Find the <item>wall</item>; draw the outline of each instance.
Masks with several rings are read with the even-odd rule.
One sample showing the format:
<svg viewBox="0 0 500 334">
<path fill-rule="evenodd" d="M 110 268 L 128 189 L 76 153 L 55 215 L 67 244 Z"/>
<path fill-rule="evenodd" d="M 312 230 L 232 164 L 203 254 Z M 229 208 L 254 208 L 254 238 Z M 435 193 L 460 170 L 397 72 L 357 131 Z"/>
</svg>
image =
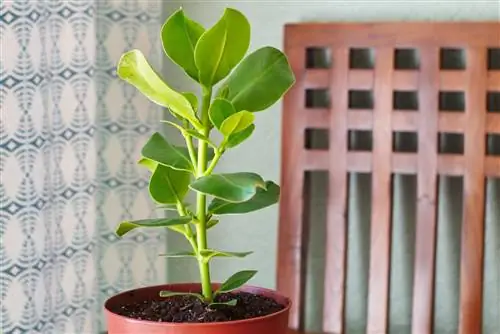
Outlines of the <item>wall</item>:
<svg viewBox="0 0 500 334">
<path fill-rule="evenodd" d="M 181 5 L 191 17 L 207 26 L 216 21 L 227 5 L 243 11 L 253 25 L 251 50 L 267 44 L 282 48 L 283 40 L 283 25 L 290 22 L 317 21 L 443 20 L 500 20 L 500 6 L 498 1 L 476 0 L 432 1 L 214 1 L 171 1 L 165 5 L 164 16 L 169 15 Z M 255 250 L 255 254 L 243 260 L 216 260 L 213 266 L 214 280 L 222 280 L 241 268 L 256 268 L 260 272 L 251 283 L 274 288 L 275 280 L 277 226 L 277 206 L 247 216 L 226 218 L 217 228 L 210 232 L 210 246 L 238 251 Z M 448 196 L 441 206 L 439 212 L 440 218 L 438 254 L 438 278 L 436 288 L 441 297 L 437 299 L 435 313 L 438 333 L 455 333 L 458 314 L 455 309 L 457 304 L 459 231 L 456 205 L 460 205 L 461 183 L 456 180 L 444 179 L 441 183 L 441 193 Z M 368 176 L 355 176 L 351 183 L 352 197 L 350 212 L 352 220 L 349 230 L 350 258 L 347 307 L 349 329 L 352 333 L 361 331 L 365 323 L 366 309 L 366 287 L 369 235 L 366 191 L 369 181 Z M 219 171 L 255 171 L 270 179 L 279 180 L 280 172 L 281 103 L 257 116 L 257 129 L 251 139 L 234 152 L 229 152 L 221 162 Z M 408 289 L 411 284 L 411 264 L 414 227 L 410 218 L 412 208 L 403 206 L 395 208 L 394 237 L 399 240 L 393 250 L 393 263 L 404 263 L 394 267 L 392 272 L 391 311 L 392 333 L 407 333 L 411 302 Z M 500 329 L 497 316 L 500 312 L 500 236 L 498 205 L 494 207 L 492 199 L 489 208 L 489 217 L 487 225 L 487 255 L 488 267 L 486 275 L 489 289 L 486 294 L 485 333 L 497 333 Z M 170 281 L 197 280 L 197 271 L 195 265 L 181 260 L 171 260 L 167 265 L 167 274 Z M 313 230 L 312 251 L 309 263 L 309 271 L 314 274 L 321 273 L 323 260 L 319 238 L 325 222 L 320 219 L 323 215 L 319 212 L 315 223 L 319 225 Z M 403 203 L 410 203 L 415 193 L 415 179 L 410 177 L 396 179 L 396 195 L 403 199 Z M 192 89 L 191 81 L 182 78 L 182 73 L 168 63 L 165 67 L 166 79 L 180 89 Z M 320 311 L 311 298 L 308 307 L 308 324 L 311 329 L 318 329 L 318 315 Z M 186 245 L 176 235 L 169 235 L 167 248 L 178 249 Z M 321 289 L 309 284 L 308 291 L 321 301 Z M 491 195 L 500 194 L 500 183 L 490 184 L 489 190 Z M 315 199 L 315 207 L 320 211 L 322 197 L 320 188 Z M 313 184 L 320 185 L 325 175 L 316 176 Z"/>
</svg>

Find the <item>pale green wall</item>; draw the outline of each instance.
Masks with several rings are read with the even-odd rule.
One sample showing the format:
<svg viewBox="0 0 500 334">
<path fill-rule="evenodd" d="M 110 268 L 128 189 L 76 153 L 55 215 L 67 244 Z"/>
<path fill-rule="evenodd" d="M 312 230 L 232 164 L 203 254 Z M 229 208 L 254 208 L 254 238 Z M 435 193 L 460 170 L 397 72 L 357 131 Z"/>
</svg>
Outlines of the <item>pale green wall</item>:
<svg viewBox="0 0 500 334">
<path fill-rule="evenodd" d="M 169 1 L 165 6 L 165 17 L 181 5 L 190 16 L 205 25 L 210 25 L 219 17 L 226 6 L 234 7 L 244 12 L 252 23 L 252 49 L 265 45 L 272 45 L 282 49 L 283 37 L 283 25 L 290 22 L 317 21 L 441 20 L 498 20 L 500 16 L 499 1 L 371 1 L 352 1 Z M 214 280 L 223 280 L 236 271 L 245 268 L 257 269 L 260 273 L 251 283 L 273 288 L 275 284 L 277 225 L 277 206 L 260 212 L 238 217 L 227 217 L 217 228 L 210 232 L 210 246 L 237 251 L 255 250 L 255 254 L 243 260 L 219 260 L 214 263 L 212 272 Z M 441 192 L 448 199 L 441 205 L 439 213 L 442 222 L 439 227 L 438 268 L 436 313 L 437 333 L 455 333 L 457 320 L 459 230 L 456 206 L 460 204 L 460 193 L 451 193 L 461 188 L 459 182 L 445 179 L 441 184 Z M 414 228 L 410 203 L 415 196 L 415 178 L 405 177 L 396 179 L 396 197 L 402 199 L 403 204 L 395 209 L 392 283 L 391 294 L 391 333 L 400 334 L 408 332 L 410 306 Z M 357 176 L 351 181 L 352 201 L 350 210 L 348 288 L 347 312 L 348 326 L 351 333 L 361 331 L 365 323 L 366 309 L 366 285 L 369 237 L 368 213 L 366 207 L 369 180 L 368 176 Z M 270 179 L 279 180 L 280 169 L 281 104 L 277 104 L 269 111 L 258 114 L 256 131 L 252 139 L 242 145 L 238 150 L 228 153 L 221 162 L 219 171 L 255 171 Z M 485 334 L 500 333 L 500 208 L 500 181 L 490 185 L 491 194 L 495 196 L 489 207 L 489 218 L 487 224 L 487 282 L 485 322 Z M 318 187 L 314 200 L 319 212 L 313 221 L 316 225 L 312 233 L 311 250 L 309 270 L 314 277 L 322 272 L 323 254 L 321 241 L 324 217 L 320 210 L 324 189 Z M 183 260 L 172 260 L 167 263 L 169 281 L 198 280 L 196 266 Z M 181 72 L 167 64 L 166 79 L 180 89 L 192 89 L 191 81 L 182 78 Z M 317 312 L 322 310 L 308 305 L 308 324 L 311 329 L 318 329 Z M 186 244 L 175 235 L 169 235 L 168 249 L 182 249 Z M 308 283 L 308 291 L 321 300 L 322 288 Z M 314 184 L 324 184 L 324 174 L 314 178 Z M 314 283 L 323 284 L 318 280 L 309 280 Z"/>
</svg>

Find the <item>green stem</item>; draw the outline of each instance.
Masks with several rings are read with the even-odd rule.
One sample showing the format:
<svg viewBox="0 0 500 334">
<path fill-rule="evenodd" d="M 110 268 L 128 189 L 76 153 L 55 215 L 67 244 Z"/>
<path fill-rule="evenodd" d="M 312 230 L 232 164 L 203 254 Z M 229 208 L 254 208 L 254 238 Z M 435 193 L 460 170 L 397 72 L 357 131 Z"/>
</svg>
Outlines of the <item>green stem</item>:
<svg viewBox="0 0 500 334">
<path fill-rule="evenodd" d="M 206 195 L 197 192 L 197 215 L 198 223 L 196 227 L 197 231 L 197 238 L 198 252 L 207 249 L 206 223 L 207 223 L 206 200 Z M 210 272 L 209 263 L 199 259 L 198 262 L 202 286 L 202 292 L 205 298 L 208 302 L 212 301 L 213 297 L 211 285 Z M 209 89 L 203 93 L 203 97 L 201 113 L 201 119 L 203 127 L 203 135 L 208 138 L 209 135 L 210 127 L 208 111 L 210 104 L 212 91 Z M 197 177 L 201 177 L 204 176 L 207 165 L 207 144 L 204 140 L 199 140 L 198 147 L 198 156 Z"/>
<path fill-rule="evenodd" d="M 192 163 L 194 168 L 194 172 L 195 174 L 197 173 L 196 168 L 197 170 L 197 160 L 193 143 L 192 138 L 188 133 L 182 133 L 185 138 L 186 143 L 190 157 Z M 188 129 L 189 127 L 189 122 L 185 120 L 186 121 L 183 121 L 184 128 Z"/>
<path fill-rule="evenodd" d="M 193 232 L 190 225 L 186 224 L 185 226 L 184 224 L 185 236 L 186 238 L 190 244 L 195 254 L 198 254 L 198 248 L 197 243 L 194 237 Z M 179 201 L 178 203 L 177 201 L 177 209 L 181 217 L 182 216 L 186 216 L 186 209 L 183 203 Z"/>
<path fill-rule="evenodd" d="M 206 170 L 204 174 L 205 176 L 210 175 L 213 171 L 218 162 L 222 155 L 222 151 L 218 149 L 214 151 L 216 152 L 215 153 L 214 157 L 209 166 Z"/>
</svg>

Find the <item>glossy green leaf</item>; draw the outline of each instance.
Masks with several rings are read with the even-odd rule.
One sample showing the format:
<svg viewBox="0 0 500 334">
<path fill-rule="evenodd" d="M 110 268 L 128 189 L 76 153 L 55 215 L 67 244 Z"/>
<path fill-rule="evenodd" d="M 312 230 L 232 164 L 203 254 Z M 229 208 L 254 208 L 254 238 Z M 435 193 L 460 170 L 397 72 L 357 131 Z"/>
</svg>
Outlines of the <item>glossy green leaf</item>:
<svg viewBox="0 0 500 334">
<path fill-rule="evenodd" d="M 160 297 L 166 298 L 176 296 L 191 296 L 195 297 L 199 299 L 203 302 L 205 302 L 205 301 L 204 297 L 200 294 L 196 293 L 184 292 L 175 292 L 164 290 L 163 290 L 159 292 Z"/>
<path fill-rule="evenodd" d="M 214 302 L 209 304 L 208 307 L 214 309 L 221 307 L 230 306 L 235 306 L 237 305 L 237 301 L 238 300 L 234 299 L 226 302 Z"/>
<path fill-rule="evenodd" d="M 204 258 L 205 261 L 209 261 L 211 258 L 216 257 L 233 257 L 242 258 L 247 256 L 253 253 L 252 251 L 244 252 L 232 252 L 222 251 L 211 249 L 205 249 L 200 251 L 200 255 Z"/>
<path fill-rule="evenodd" d="M 255 173 L 239 172 L 241 173 L 214 174 L 202 177 L 195 180 L 190 186 L 190 188 L 198 192 L 202 193 L 223 199 L 229 202 L 243 202 L 248 200 L 254 196 L 258 188 L 265 188 L 265 183 L 261 176 Z"/>
<path fill-rule="evenodd" d="M 193 110 L 196 112 L 198 108 L 198 99 L 196 95 L 190 92 L 182 92 L 181 94 L 188 100 Z"/>
<path fill-rule="evenodd" d="M 173 169 L 159 164 L 152 175 L 150 180 L 149 189 L 151 196 L 156 202 L 164 204 L 174 204 L 182 200 L 188 191 L 191 177 L 190 173 Z"/>
<path fill-rule="evenodd" d="M 198 70 L 195 63 L 194 56 L 194 49 L 201 35 L 204 33 L 205 29 L 198 23 L 185 16 L 184 11 L 179 9 L 167 19 L 161 30 L 162 43 L 165 52 L 171 60 L 183 68 L 188 75 L 195 80 L 198 80 Z"/>
<path fill-rule="evenodd" d="M 127 221 L 121 222 L 118 226 L 116 230 L 116 234 L 120 237 L 134 229 L 142 227 L 146 228 L 157 227 L 165 227 L 175 225 L 179 225 L 186 224 L 190 222 L 192 218 L 190 217 L 177 217 L 168 219 L 164 218 L 156 219 L 148 219 L 132 221 Z"/>
<path fill-rule="evenodd" d="M 226 280 L 220 287 L 217 292 L 218 293 L 230 292 L 239 288 L 249 281 L 249 280 L 253 278 L 257 272 L 258 271 L 252 270 L 245 270 L 236 273 Z"/>
<path fill-rule="evenodd" d="M 195 49 L 195 62 L 199 72 L 199 82 L 208 88 L 213 86 L 222 79 L 226 77 L 235 66 L 241 61 L 249 47 L 250 39 L 250 24 L 244 15 L 235 9 L 226 8 L 222 17 L 215 25 L 203 33 L 199 39 Z"/>
<path fill-rule="evenodd" d="M 245 129 L 252 125 L 255 117 L 254 114 L 248 111 L 241 111 L 232 115 L 225 119 L 221 125 L 220 131 L 226 138 Z"/>
<path fill-rule="evenodd" d="M 239 203 L 231 203 L 218 198 L 213 199 L 208 208 L 209 212 L 213 214 L 242 214 L 254 211 L 256 211 L 275 204 L 279 201 L 280 195 L 280 187 L 272 181 L 266 181 L 266 189 L 259 188 L 254 196 L 247 201 Z"/>
<path fill-rule="evenodd" d="M 170 144 L 156 131 L 150 138 L 141 151 L 143 157 L 158 162 L 158 163 L 172 168 L 177 170 L 181 170 L 190 172 L 194 170 L 189 155 L 187 148 L 174 146 Z"/>
<path fill-rule="evenodd" d="M 160 105 L 168 108 L 174 113 L 188 120 L 197 128 L 201 128 L 201 124 L 197 118 L 195 113 L 190 103 L 186 97 L 170 88 L 155 72 L 151 67 L 140 50 L 132 50 L 122 55 L 119 61 L 117 69 L 117 73 L 120 78 L 134 86 L 144 95 L 154 102 Z"/>
<path fill-rule="evenodd" d="M 212 228 L 218 224 L 219 222 L 219 220 L 212 219 L 207 222 L 206 227 L 207 230 Z"/>
<path fill-rule="evenodd" d="M 227 100 L 220 98 L 216 98 L 212 103 L 209 110 L 209 115 L 211 122 L 216 128 L 220 130 L 222 124 L 227 118 L 236 113 L 236 111 L 231 103 Z"/>
<path fill-rule="evenodd" d="M 287 59 L 285 55 L 277 49 L 272 47 L 264 47 L 248 55 L 231 74 L 224 84 L 220 93 L 226 90 L 226 99 L 230 100 L 237 111 L 246 110 L 253 112 L 260 111 L 266 109 L 278 101 L 288 90 L 295 83 L 295 78 Z"/>
<path fill-rule="evenodd" d="M 173 258 L 181 258 L 192 257 L 196 257 L 196 254 L 192 251 L 181 251 L 179 252 L 175 252 L 162 254 L 158 255 L 162 257 Z"/>
<path fill-rule="evenodd" d="M 228 148 L 232 148 L 240 144 L 251 136 L 255 129 L 255 125 L 251 124 L 250 126 L 243 130 L 239 132 L 231 134 L 227 140 L 227 144 L 226 144 Z"/>
<path fill-rule="evenodd" d="M 143 157 L 138 162 L 138 164 L 143 166 L 147 168 L 149 171 L 153 173 L 155 170 L 158 164 L 158 163 L 154 161 Z"/>
</svg>

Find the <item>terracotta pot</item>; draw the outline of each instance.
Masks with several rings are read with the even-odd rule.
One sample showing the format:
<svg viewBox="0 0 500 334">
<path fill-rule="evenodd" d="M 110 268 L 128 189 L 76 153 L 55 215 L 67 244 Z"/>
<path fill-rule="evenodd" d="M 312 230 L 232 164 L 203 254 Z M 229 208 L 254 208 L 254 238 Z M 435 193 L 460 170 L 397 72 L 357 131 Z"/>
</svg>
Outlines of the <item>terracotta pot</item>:
<svg viewBox="0 0 500 334">
<path fill-rule="evenodd" d="M 105 304 L 105 310 L 108 330 L 108 334 L 234 334 L 287 334 L 288 328 L 288 318 L 291 301 L 287 298 L 272 290 L 250 286 L 245 286 L 239 290 L 242 291 L 267 296 L 286 306 L 283 310 L 266 316 L 250 319 L 225 322 L 203 323 L 163 323 L 148 321 L 138 320 L 119 315 L 110 311 L 110 310 L 125 304 L 138 300 L 156 299 L 161 300 L 158 293 L 162 290 L 166 290 L 178 292 L 200 291 L 200 284 L 192 283 L 174 284 L 146 287 L 123 292 L 108 299 Z M 214 289 L 218 288 L 218 284 L 213 284 Z"/>
</svg>

